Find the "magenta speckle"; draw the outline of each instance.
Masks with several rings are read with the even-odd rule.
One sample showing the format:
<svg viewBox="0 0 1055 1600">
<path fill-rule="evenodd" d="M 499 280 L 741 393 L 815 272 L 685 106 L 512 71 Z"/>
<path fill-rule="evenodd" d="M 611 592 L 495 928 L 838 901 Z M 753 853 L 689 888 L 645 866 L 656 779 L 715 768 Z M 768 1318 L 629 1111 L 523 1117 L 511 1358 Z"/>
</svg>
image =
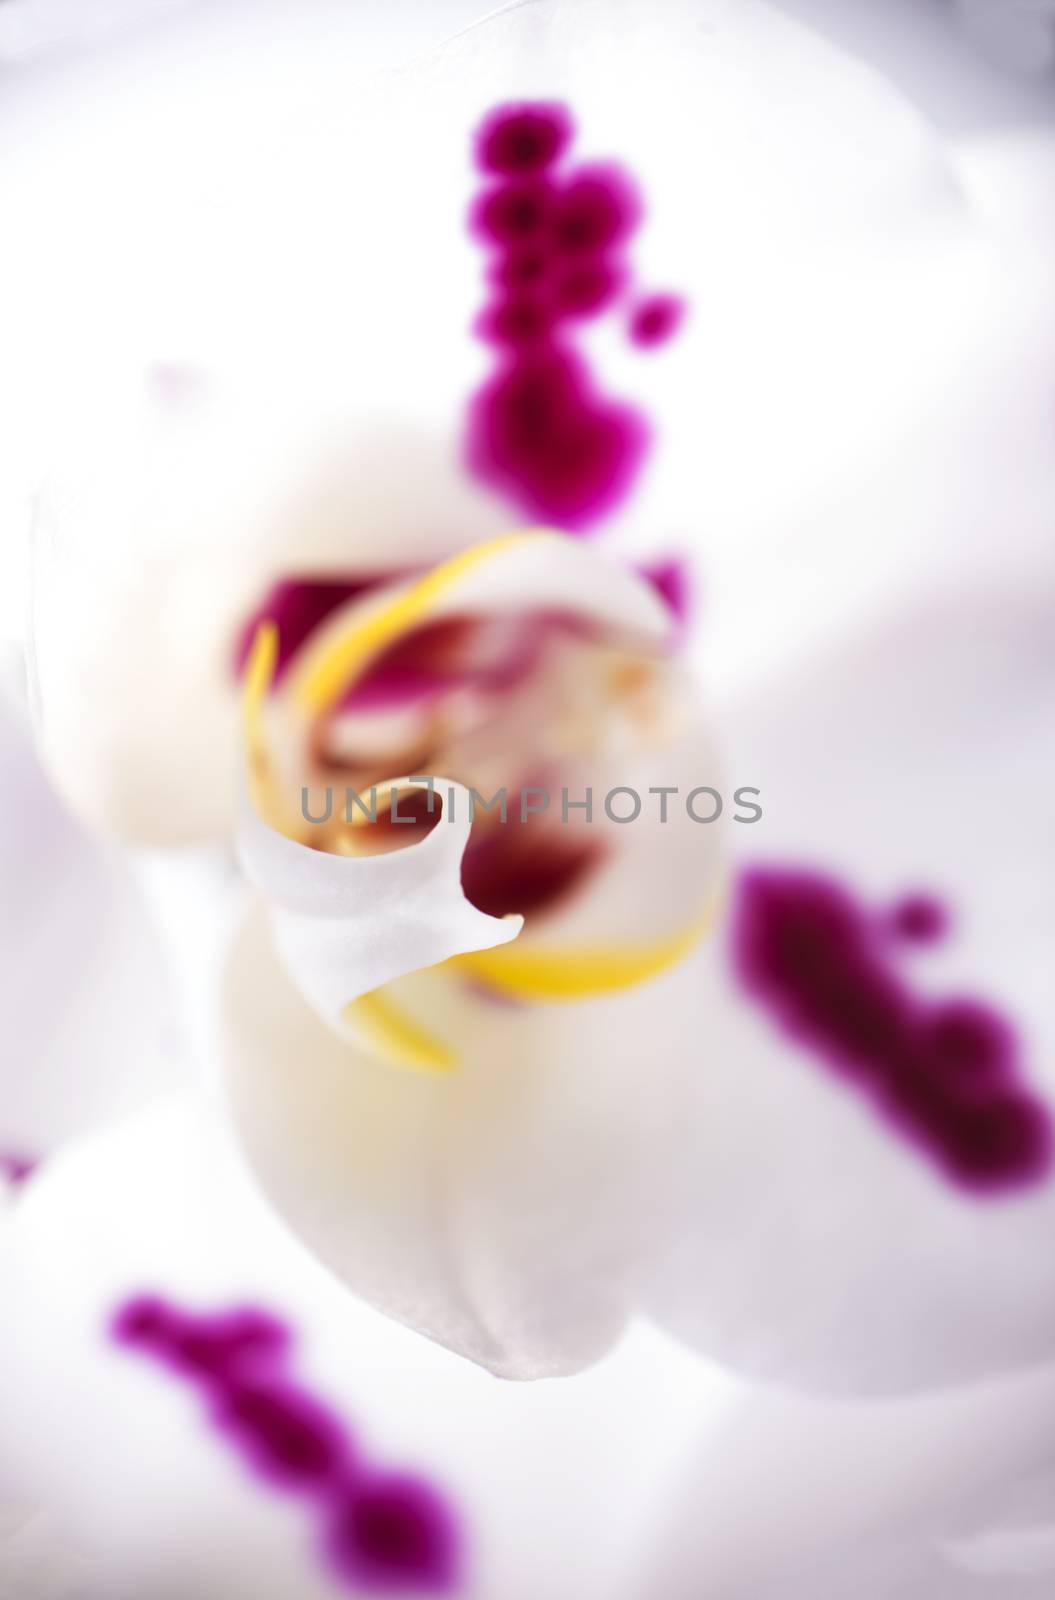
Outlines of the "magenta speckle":
<svg viewBox="0 0 1055 1600">
<path fill-rule="evenodd" d="M 551 269 L 550 259 L 545 250 L 529 248 L 506 253 L 491 267 L 489 277 L 498 287 L 508 290 L 517 290 L 537 288 L 546 281 Z"/>
<path fill-rule="evenodd" d="M 555 197 L 553 224 L 556 243 L 559 249 L 576 254 L 601 254 L 626 241 L 640 222 L 642 208 L 637 189 L 624 171 L 614 164 L 581 168 Z"/>
<path fill-rule="evenodd" d="M 247 1469 L 275 1488 L 313 1501 L 320 1520 L 328 1563 L 346 1586 L 440 1591 L 451 1587 L 456 1574 L 460 1534 L 446 1499 L 422 1480 L 408 1475 L 382 1474 L 361 1462 L 339 1417 L 288 1374 L 293 1342 L 289 1328 L 268 1313 L 248 1306 L 210 1315 L 186 1312 L 155 1295 L 139 1295 L 126 1302 L 115 1314 L 110 1328 L 117 1343 L 154 1359 L 199 1389 L 213 1425 L 222 1432 Z"/>
<path fill-rule="evenodd" d="M 173 1362 L 203 1379 L 228 1381 L 234 1373 L 261 1360 L 270 1360 L 284 1355 L 289 1346 L 289 1334 L 281 1323 L 261 1312 L 250 1308 L 214 1317 L 181 1322 L 172 1327 L 168 1346 Z"/>
<path fill-rule="evenodd" d="M 469 402 L 465 459 L 475 475 L 531 515 L 580 531 L 612 511 L 632 489 L 647 457 L 651 431 L 644 417 L 628 403 L 607 397 L 580 347 L 582 324 L 614 308 L 630 278 L 625 253 L 644 210 L 636 184 L 620 166 L 605 162 L 569 167 L 563 162 L 574 128 L 565 109 L 542 103 L 497 108 L 486 120 L 475 142 L 479 166 L 503 180 L 489 183 L 471 210 L 471 229 L 488 254 L 489 298 L 474 326 L 479 336 L 495 347 L 496 368 Z"/>
<path fill-rule="evenodd" d="M 630 335 L 633 342 L 641 348 L 653 348 L 665 343 L 676 333 L 682 322 L 685 314 L 685 303 L 680 297 L 670 294 L 654 294 L 639 302 L 632 310 L 630 321 Z"/>
<path fill-rule="evenodd" d="M 0 1152 L 0 1174 L 11 1186 L 19 1186 L 26 1182 L 39 1165 L 39 1161 L 17 1152 Z"/>
<path fill-rule="evenodd" d="M 733 958 L 740 980 L 790 1035 L 826 1058 L 831 1069 L 860 1088 L 897 1129 L 917 1146 L 954 1184 L 979 1193 L 1008 1190 L 1041 1180 L 1050 1173 L 1054 1147 L 1048 1109 L 1020 1078 L 1017 1041 L 1010 1025 L 989 1005 L 966 997 L 939 1001 L 915 995 L 890 964 L 885 922 L 857 905 L 847 890 L 827 878 L 808 872 L 755 869 L 741 877 L 734 911 Z"/>
<path fill-rule="evenodd" d="M 582 528 L 619 502 L 634 480 L 648 445 L 647 427 L 632 408 L 599 396 L 582 361 L 554 344 L 506 360 L 495 377 L 477 394 L 470 411 L 469 461 L 480 475 L 515 498 L 532 514 L 572 529 Z"/>
<path fill-rule="evenodd" d="M 376 1590 L 414 1587 L 433 1591 L 447 1589 L 455 1581 L 458 1564 L 458 1536 L 445 1504 L 428 1485 L 408 1476 L 391 1476 L 368 1481 L 354 1489 L 337 1508 L 329 1540 L 337 1567 L 354 1583 Z"/>
<path fill-rule="evenodd" d="M 587 261 L 570 267 L 557 281 L 555 287 L 555 302 L 559 312 L 567 316 L 594 316 L 608 307 L 619 292 L 623 275 L 617 265 L 602 259 Z"/>
<path fill-rule="evenodd" d="M 255 1308 L 238 1308 L 221 1314 L 194 1316 L 180 1312 L 158 1297 L 143 1295 L 125 1303 L 114 1322 L 114 1334 L 120 1343 L 137 1346 L 198 1382 L 226 1385 L 247 1368 L 262 1363 L 271 1364 L 283 1358 L 290 1347 L 290 1336 L 283 1323 Z"/>
<path fill-rule="evenodd" d="M 540 296 L 522 293 L 512 295 L 487 308 L 480 318 L 478 330 L 483 338 L 504 347 L 513 347 L 547 340 L 553 326 L 554 310 L 552 302 Z"/>
<path fill-rule="evenodd" d="M 906 896 L 894 907 L 889 916 L 889 928 L 897 937 L 911 942 L 928 943 L 936 941 L 947 931 L 948 918 L 945 908 L 932 897 L 919 893 Z"/>
<path fill-rule="evenodd" d="M 317 1401 L 287 1382 L 269 1376 L 225 1382 L 213 1409 L 214 1420 L 235 1440 L 249 1465 L 278 1484 L 293 1486 L 325 1483 L 344 1469 L 347 1451 L 343 1431 L 335 1420 Z"/>
<path fill-rule="evenodd" d="M 525 247 L 541 248 L 551 231 L 554 218 L 555 195 L 552 186 L 542 180 L 530 182 L 507 183 L 485 192 L 474 212 L 475 229 L 482 243 L 491 247 L 520 250 Z"/>
<path fill-rule="evenodd" d="M 668 559 L 642 565 L 637 569 L 641 577 L 648 582 L 667 606 L 674 618 L 683 625 L 687 622 L 692 612 L 694 599 L 688 566 L 684 559 L 673 557 Z"/>
<path fill-rule="evenodd" d="M 514 176 L 540 172 L 553 164 L 565 149 L 572 135 L 572 120 L 566 107 L 560 103 L 540 103 L 503 106 L 486 118 L 477 135 L 476 146 L 477 163 L 482 170 L 506 176 Z"/>
</svg>

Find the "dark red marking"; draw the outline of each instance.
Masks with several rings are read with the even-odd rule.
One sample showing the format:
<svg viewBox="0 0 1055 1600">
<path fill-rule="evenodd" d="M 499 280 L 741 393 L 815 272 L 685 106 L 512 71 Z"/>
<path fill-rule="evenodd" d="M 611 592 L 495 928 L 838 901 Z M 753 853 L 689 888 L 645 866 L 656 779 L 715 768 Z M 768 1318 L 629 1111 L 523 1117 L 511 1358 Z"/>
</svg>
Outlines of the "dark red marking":
<svg viewBox="0 0 1055 1600">
<path fill-rule="evenodd" d="M 733 960 L 740 979 L 791 1037 L 825 1056 L 831 1069 L 859 1086 L 898 1129 L 913 1141 L 953 1182 L 978 1193 L 1002 1191 L 1037 1182 L 1051 1174 L 1054 1136 L 1048 1108 L 1020 1078 L 1015 1032 L 992 1007 L 974 999 L 935 1000 L 915 995 L 890 964 L 885 921 L 857 905 L 847 890 L 826 877 L 805 871 L 756 869 L 741 875 L 733 916 Z"/>
<path fill-rule="evenodd" d="M 574 531 L 585 528 L 612 510 L 629 493 L 646 459 L 651 432 L 639 410 L 604 394 L 576 342 L 582 322 L 610 310 L 628 281 L 624 251 L 640 221 L 643 207 L 636 185 L 622 167 L 603 162 L 557 170 L 574 128 L 564 107 L 541 104 L 500 107 L 489 115 L 476 137 L 477 164 L 503 181 L 490 182 L 471 210 L 471 229 L 490 257 L 487 276 L 493 292 L 476 323 L 476 333 L 496 348 L 496 370 L 469 402 L 465 457 L 471 471 L 530 515 Z"/>
<path fill-rule="evenodd" d="M 213 1407 L 213 1419 L 227 1431 L 249 1465 L 276 1484 L 294 1487 L 325 1484 L 347 1468 L 347 1441 L 336 1419 L 312 1397 L 270 1373 L 260 1378 L 234 1378 L 224 1383 Z"/>
<path fill-rule="evenodd" d="M 187 1313 L 156 1295 L 140 1295 L 123 1304 L 110 1325 L 115 1341 L 163 1363 L 202 1391 L 212 1423 L 223 1431 L 248 1468 L 280 1489 L 313 1498 L 322 1522 L 327 1559 L 345 1584 L 353 1588 L 368 1583 L 377 1589 L 447 1590 L 457 1581 L 460 1539 L 455 1520 L 444 1498 L 424 1481 L 410 1475 L 381 1475 L 362 1466 L 339 1417 L 287 1374 L 293 1342 L 289 1328 L 268 1313 L 249 1307 L 212 1314 Z"/>
<path fill-rule="evenodd" d="M 362 1585 L 369 1593 L 401 1587 L 420 1587 L 436 1591 L 451 1587 L 457 1574 L 457 1542 L 448 1510 L 432 1489 L 417 1479 L 401 1475 L 365 1480 L 336 1505 L 328 1540 L 334 1563 L 353 1586 Z"/>
<path fill-rule="evenodd" d="M 501 347 L 513 347 L 546 341 L 551 334 L 555 313 L 555 303 L 552 297 L 535 293 L 521 292 L 508 295 L 486 308 L 479 318 L 477 330 L 483 338 Z"/>
<path fill-rule="evenodd" d="M 580 886 L 603 859 L 604 852 L 596 842 L 568 836 L 548 822 L 543 814 L 528 812 L 524 822 L 520 820 L 521 790 L 513 789 L 508 796 L 505 823 L 495 812 L 496 823 L 488 828 L 485 814 L 478 816 L 462 861 L 461 874 L 463 890 L 471 903 L 485 913 L 499 918 L 509 913 L 527 915 L 551 909 Z"/>
<path fill-rule="evenodd" d="M 634 343 L 643 348 L 653 348 L 666 342 L 676 333 L 682 322 L 685 314 L 685 303 L 681 297 L 670 294 L 655 294 L 639 302 L 632 311 L 630 322 L 630 336 Z"/>
<path fill-rule="evenodd" d="M 553 223 L 556 244 L 560 250 L 577 255 L 600 255 L 627 241 L 640 222 L 642 211 L 640 196 L 628 174 L 614 163 L 580 168 L 555 196 Z"/>
<path fill-rule="evenodd" d="M 555 305 L 561 315 L 571 317 L 592 317 L 606 309 L 618 294 L 623 282 L 623 272 L 621 266 L 601 258 L 572 265 L 557 279 L 554 288 Z"/>
<path fill-rule="evenodd" d="M 520 252 L 524 248 L 546 249 L 550 243 L 554 221 L 556 197 L 553 185 L 544 180 L 502 184 L 486 191 L 474 209 L 473 220 L 476 233 L 485 246 Z"/>
<path fill-rule="evenodd" d="M 927 943 L 940 938 L 947 930 L 947 914 L 945 908 L 932 897 L 922 894 L 912 894 L 902 899 L 893 909 L 889 918 L 890 930 L 901 938 L 914 942 Z"/>
<path fill-rule="evenodd" d="M 366 577 L 285 579 L 276 583 L 245 623 L 237 640 L 234 661 L 235 674 L 240 676 L 245 667 L 260 625 L 266 622 L 274 622 L 279 630 L 275 682 L 279 682 L 296 652 L 312 632 L 334 611 L 350 599 L 366 593 L 381 582 L 390 580 L 393 574 Z"/>
<path fill-rule="evenodd" d="M 500 288 L 508 290 L 535 288 L 546 281 L 551 269 L 551 257 L 544 248 L 533 248 L 529 246 L 522 250 L 504 253 L 492 266 L 489 272 L 489 279 Z"/>
<path fill-rule="evenodd" d="M 504 106 L 493 112 L 485 120 L 476 136 L 476 158 L 481 170 L 507 176 L 536 173 L 552 165 L 563 152 L 571 139 L 573 127 L 567 108 L 561 104 L 540 102 Z"/>
<path fill-rule="evenodd" d="M 587 526 L 605 511 L 615 507 L 631 487 L 646 454 L 649 438 L 645 422 L 633 408 L 600 396 L 583 361 L 554 342 L 527 347 L 520 353 L 510 349 L 497 374 L 478 392 L 469 409 L 468 463 L 479 475 L 517 500 L 530 514 L 572 530 Z"/>
<path fill-rule="evenodd" d="M 403 635 L 381 654 L 342 701 L 342 707 L 352 712 L 373 709 L 458 688 L 473 688 L 490 693 L 511 689 L 537 666 L 549 630 L 561 626 L 561 619 L 536 616 L 504 620 L 499 629 L 475 617 L 452 617 L 423 625 Z"/>
</svg>

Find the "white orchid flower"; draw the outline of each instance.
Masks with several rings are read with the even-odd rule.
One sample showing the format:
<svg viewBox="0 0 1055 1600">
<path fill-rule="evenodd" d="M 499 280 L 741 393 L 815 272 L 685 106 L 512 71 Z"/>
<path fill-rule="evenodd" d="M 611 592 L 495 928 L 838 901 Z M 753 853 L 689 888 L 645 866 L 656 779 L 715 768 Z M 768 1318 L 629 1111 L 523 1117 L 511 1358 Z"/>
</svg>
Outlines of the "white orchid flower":
<svg viewBox="0 0 1055 1600">
<path fill-rule="evenodd" d="M 1042 537 L 1052 452 L 1040 442 L 1039 363 L 1007 375 L 1037 304 L 976 222 L 938 146 L 884 86 L 759 6 L 672 6 L 660 34 L 651 8 L 623 2 L 603 12 L 585 3 L 517 6 L 344 115 L 345 139 L 359 135 L 355 225 L 312 256 L 316 289 L 294 336 L 329 358 L 268 350 L 280 382 L 314 398 L 299 414 L 155 375 L 153 411 L 80 423 L 81 451 L 52 482 L 38 539 L 32 647 L 44 756 L 68 800 L 127 839 L 185 841 L 234 834 L 259 898 L 231 952 L 218 1049 L 236 1127 L 265 1191 L 309 1248 L 380 1309 L 495 1371 L 525 1377 L 567 1372 L 597 1359 L 636 1310 L 749 1371 L 821 1387 L 897 1388 L 974 1379 L 1051 1354 L 1050 1054 L 1044 1005 L 1043 835 L 1032 810 L 1000 829 L 993 814 L 1050 781 L 1036 733 L 1051 665 L 1038 617 L 1052 580 Z M 553 788 L 576 799 L 595 789 L 759 789 L 764 822 L 728 830 L 734 877 L 718 932 L 718 831 L 677 805 L 670 825 L 531 823 L 525 874 L 515 828 L 464 834 L 466 790 Z M 711 525 L 722 764 L 670 652 L 671 616 L 622 558 Z M 221 269 L 245 293 L 187 309 L 203 346 L 244 362 L 282 280 L 254 264 L 336 190 L 332 155 L 298 197 L 236 214 L 237 249 Z M 599 232 L 592 274 L 556 274 L 561 315 L 611 304 L 596 339 L 537 340 L 509 275 L 529 270 L 508 239 L 540 210 L 569 249 Z M 325 803 L 332 776 L 341 792 L 434 779 L 440 812 L 369 830 Z M 642 184 L 653 222 L 622 302 L 634 192 L 593 157 L 624 160 Z M 537 523 L 578 525 L 603 508 L 614 536 L 600 555 Z M 489 251 L 488 347 L 469 339 L 481 244 Z M 1029 466 L 998 545 L 989 526 L 1011 462 Z M 640 349 L 676 316 L 663 290 L 688 295 L 688 316 L 665 352 Z M 359 417 L 326 411 L 320 395 L 353 385 Z M 999 772 L 978 773 L 979 753 L 1000 743 Z M 919 377 L 906 415 L 905 348 Z M 628 127 L 627 82 L 641 98 Z"/>
</svg>

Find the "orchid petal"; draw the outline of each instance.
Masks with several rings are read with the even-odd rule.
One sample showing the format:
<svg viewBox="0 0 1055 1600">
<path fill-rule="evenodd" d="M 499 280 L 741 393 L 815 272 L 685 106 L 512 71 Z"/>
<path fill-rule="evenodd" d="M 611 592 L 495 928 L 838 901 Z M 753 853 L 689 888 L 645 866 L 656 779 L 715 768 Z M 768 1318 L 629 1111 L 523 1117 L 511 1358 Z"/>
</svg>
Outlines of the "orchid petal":
<svg viewBox="0 0 1055 1600">
<path fill-rule="evenodd" d="M 524 1378 L 572 1371 L 593 1361 L 611 1344 L 632 1310 L 645 1259 L 670 1228 L 668 1160 L 688 1064 L 679 1046 L 698 985 L 692 960 L 645 985 L 574 1007 L 510 1007 L 453 982 L 445 969 L 401 980 L 385 991 L 404 1012 L 440 1037 L 458 1060 L 453 1074 L 399 1073 L 335 1036 L 318 1021 L 286 975 L 262 915 L 245 927 L 230 962 L 221 1039 L 232 1117 L 253 1170 L 273 1204 L 307 1246 L 360 1295 L 388 1314 L 498 1373 Z"/>
<path fill-rule="evenodd" d="M 26 716 L 0 691 L 0 879 L 3 883 L 0 929 L 4 960 L 0 981 L 5 1027 L 4 1065 L 0 1077 L 0 1165 L 14 1178 L 69 1136 L 138 1108 L 175 1082 L 179 1066 L 179 1036 L 159 943 L 124 862 L 87 835 L 54 795 L 35 757 Z"/>
<path fill-rule="evenodd" d="M 735 1600 L 888 1600 L 1001 1600 L 1044 1595 L 1045 1527 L 1050 1528 L 1051 1430 L 1055 1406 L 1055 1368 L 1047 1368 L 950 1394 L 872 1403 L 835 1403 L 756 1390 L 698 1439 L 640 1578 L 638 1593 L 688 1600 L 701 1594 Z"/>
<path fill-rule="evenodd" d="M 0 1294 L 19 1314 L 0 1323 L 0 1400 L 5 1418 L 4 1479 L 17 1499 L 42 1508 L 92 1561 L 91 1576 L 109 1600 L 177 1600 L 188 1595 L 251 1594 L 259 1600 L 329 1600 L 375 1588 L 341 1581 L 325 1559 L 320 1494 L 284 1495 L 278 1483 L 249 1469 L 230 1432 L 211 1418 L 195 1383 L 107 1336 L 118 1310 L 145 1292 L 197 1314 L 250 1305 L 276 1319 L 291 1344 L 289 1370 L 349 1438 L 359 1466 L 411 1473 L 443 1498 L 455 1520 L 463 1559 L 458 1577 L 438 1591 L 451 1596 L 531 1600 L 540 1593 L 624 1595 L 657 1506 L 656 1483 L 675 1470 L 685 1439 L 724 1398 L 725 1384 L 645 1329 L 578 1390 L 575 1406 L 550 1386 L 497 1385 L 488 1375 L 383 1319 L 348 1294 L 302 1252 L 256 1193 L 207 1109 L 184 1103 L 156 1112 L 64 1155 L 41 1177 L 0 1244 Z M 634 1451 L 611 1448 L 626 1430 L 633 1431 Z"/>
<path fill-rule="evenodd" d="M 655 1255 L 655 1311 L 675 1330 L 712 1353 L 772 1378 L 834 1389 L 951 1385 L 1050 1357 L 1055 1336 L 1055 1287 L 1049 1247 L 1055 1204 L 1050 1157 L 1055 1091 L 1049 994 L 1052 764 L 1047 712 L 1055 670 L 1049 625 L 1050 585 L 948 593 L 806 664 L 729 708 L 729 759 L 762 788 L 763 821 L 740 831 L 730 917 L 722 936 L 702 951 L 697 1106 L 680 1166 L 684 1209 L 680 1246 Z M 745 982 L 745 923 L 757 885 L 804 886 L 843 920 L 850 900 L 877 975 L 867 993 L 831 944 L 817 960 L 830 964 L 827 1021 L 805 1019 L 790 976 L 782 993 Z M 908 1054 L 889 1007 L 907 1004 L 918 1018 L 984 1035 L 989 1066 L 971 1054 L 949 1057 L 948 1095 L 938 1095 L 935 1058 Z M 1033 1152 L 996 1138 L 1004 1113 L 1019 1126 Z M 875 1049 L 893 1052 L 877 1077 Z M 816 937 L 801 923 L 787 939 Z"/>
<path fill-rule="evenodd" d="M 221 838 L 232 827 L 236 796 L 237 649 L 240 629 L 279 579 L 410 569 L 483 536 L 501 533 L 504 519 L 460 477 L 455 465 L 414 429 L 331 409 L 305 414 L 257 407 L 242 394 L 222 394 L 200 412 L 174 418 L 149 394 L 133 394 L 102 414 L 51 477 L 42 499 L 34 547 L 31 649 L 41 743 L 46 763 L 69 804 L 92 823 L 144 844 Z"/>
</svg>

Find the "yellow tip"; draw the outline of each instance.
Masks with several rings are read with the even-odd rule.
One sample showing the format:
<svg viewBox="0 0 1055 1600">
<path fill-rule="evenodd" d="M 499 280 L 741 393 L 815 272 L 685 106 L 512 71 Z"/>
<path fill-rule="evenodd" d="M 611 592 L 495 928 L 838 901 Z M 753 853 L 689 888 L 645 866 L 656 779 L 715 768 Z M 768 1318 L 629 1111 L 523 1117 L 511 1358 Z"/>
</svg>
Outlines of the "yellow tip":
<svg viewBox="0 0 1055 1600">
<path fill-rule="evenodd" d="M 353 626 L 312 654 L 310 644 L 295 681 L 294 700 L 305 715 L 318 715 L 329 709 L 346 693 L 373 659 L 389 644 L 425 620 L 443 594 L 458 583 L 470 571 L 528 539 L 547 537 L 544 533 L 515 532 L 467 548 L 446 561 L 391 599 L 368 612 Z"/>
<path fill-rule="evenodd" d="M 702 915 L 688 927 L 667 938 L 650 942 L 573 947 L 545 946 L 517 942 L 453 958 L 449 966 L 507 998 L 545 1002 L 576 1001 L 621 991 L 657 976 L 683 959 L 711 928 L 723 896 L 717 893 Z"/>
<path fill-rule="evenodd" d="M 279 636 L 277 625 L 272 621 L 265 621 L 258 625 L 251 647 L 244 675 L 242 701 L 244 726 L 249 751 L 261 744 L 261 710 L 274 678 L 277 663 Z"/>
<path fill-rule="evenodd" d="M 451 1071 L 458 1063 L 453 1053 L 437 1039 L 420 1027 L 380 989 L 362 996 L 344 1008 L 343 1019 L 360 1037 L 371 1052 L 391 1064 L 434 1073 Z"/>
</svg>

